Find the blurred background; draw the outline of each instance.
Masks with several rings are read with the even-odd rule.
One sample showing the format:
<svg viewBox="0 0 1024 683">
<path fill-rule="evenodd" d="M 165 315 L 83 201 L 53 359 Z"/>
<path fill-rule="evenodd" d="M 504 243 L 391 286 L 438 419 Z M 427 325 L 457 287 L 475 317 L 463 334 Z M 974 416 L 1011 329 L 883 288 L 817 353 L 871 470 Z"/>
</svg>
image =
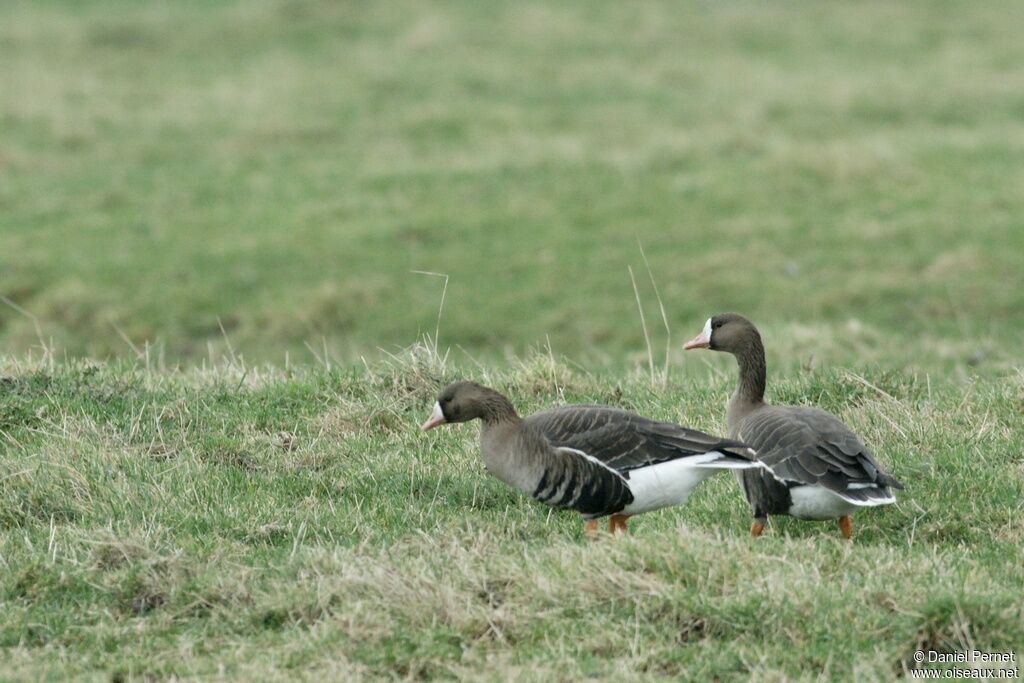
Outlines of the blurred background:
<svg viewBox="0 0 1024 683">
<path fill-rule="evenodd" d="M 193 365 L 232 350 L 253 362 L 317 362 L 312 350 L 344 363 L 394 350 L 435 331 L 444 280 L 415 270 L 448 275 L 439 344 L 483 361 L 542 347 L 594 367 L 646 362 L 638 296 L 659 360 L 667 342 L 651 274 L 666 310 L 674 353 L 715 311 L 740 310 L 760 324 L 778 358 L 999 373 L 1018 363 L 1024 327 L 1024 6 L 1020 3 L 519 2 L 123 1 L 4 1 L 0 12 L 0 354 L 23 354 L 44 343 L 69 356 L 132 357 L 149 347 L 172 364 Z"/>
</svg>

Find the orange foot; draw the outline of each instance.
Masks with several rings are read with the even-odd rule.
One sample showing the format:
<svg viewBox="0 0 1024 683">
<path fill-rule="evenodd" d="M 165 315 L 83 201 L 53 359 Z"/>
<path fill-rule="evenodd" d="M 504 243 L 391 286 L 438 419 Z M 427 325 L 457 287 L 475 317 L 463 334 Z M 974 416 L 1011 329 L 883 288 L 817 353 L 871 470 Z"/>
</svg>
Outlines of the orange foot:
<svg viewBox="0 0 1024 683">
<path fill-rule="evenodd" d="M 852 536 L 852 521 L 850 515 L 846 515 L 838 518 L 838 525 L 842 533 L 844 539 L 850 540 Z"/>
<path fill-rule="evenodd" d="M 609 517 L 609 532 L 614 535 L 620 531 L 624 533 L 627 531 L 627 516 L 618 514 L 614 514 Z"/>
<path fill-rule="evenodd" d="M 587 539 L 591 540 L 595 540 L 598 530 L 598 521 L 595 519 L 587 519 L 585 522 L 585 535 Z"/>
<path fill-rule="evenodd" d="M 755 538 L 761 536 L 763 532 L 764 528 L 764 523 L 755 519 L 751 526 L 750 531 L 750 535 Z"/>
</svg>

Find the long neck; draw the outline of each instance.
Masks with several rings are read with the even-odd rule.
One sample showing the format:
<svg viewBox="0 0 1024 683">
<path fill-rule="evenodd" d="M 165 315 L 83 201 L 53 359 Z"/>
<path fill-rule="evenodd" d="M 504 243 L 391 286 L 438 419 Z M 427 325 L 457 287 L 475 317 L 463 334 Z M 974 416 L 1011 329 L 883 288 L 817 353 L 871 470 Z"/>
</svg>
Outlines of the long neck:
<svg viewBox="0 0 1024 683">
<path fill-rule="evenodd" d="M 726 414 L 728 429 L 732 438 L 741 438 L 740 429 L 743 420 L 762 405 L 766 382 L 766 369 L 763 347 L 759 336 L 755 331 L 748 343 L 734 353 L 739 366 L 739 379 L 736 390 L 728 402 Z"/>
<path fill-rule="evenodd" d="M 479 398 L 482 426 L 480 433 L 481 453 L 487 470 L 491 475 L 528 494 L 532 494 L 541 475 L 538 468 L 543 468 L 545 459 L 552 455 L 551 445 L 536 430 L 529 428 L 517 414 L 509 401 L 496 392 L 488 392 L 486 396 Z"/>
<path fill-rule="evenodd" d="M 481 418 L 485 425 L 493 425 L 505 422 L 515 423 L 521 421 L 514 407 L 508 399 L 500 393 L 490 390 L 486 390 L 479 400 Z"/>
<path fill-rule="evenodd" d="M 751 404 L 758 404 L 763 402 L 766 383 L 766 367 L 764 349 L 760 336 L 755 329 L 744 345 L 739 349 L 735 353 L 739 368 L 739 380 L 734 399 Z"/>
</svg>

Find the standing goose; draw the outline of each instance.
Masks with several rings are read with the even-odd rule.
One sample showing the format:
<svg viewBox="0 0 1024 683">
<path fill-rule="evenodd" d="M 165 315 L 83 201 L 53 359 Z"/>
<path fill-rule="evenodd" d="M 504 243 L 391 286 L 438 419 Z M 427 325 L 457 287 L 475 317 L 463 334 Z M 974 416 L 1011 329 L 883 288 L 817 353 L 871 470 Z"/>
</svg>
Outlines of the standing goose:
<svg viewBox="0 0 1024 683">
<path fill-rule="evenodd" d="M 884 472 L 862 441 L 834 415 L 813 407 L 767 405 L 763 399 L 766 383 L 765 355 L 760 335 L 752 323 L 740 315 L 729 313 L 710 317 L 700 335 L 684 345 L 684 350 L 703 348 L 731 353 L 736 357 L 739 368 L 739 385 L 727 404 L 727 425 L 731 436 L 752 446 L 769 470 L 750 470 L 736 474 L 753 509 L 752 536 L 760 536 L 769 515 L 787 514 L 801 519 L 814 520 L 837 519 L 844 539 L 852 536 L 851 513 L 861 507 L 871 507 L 896 502 L 889 488 L 902 489 L 902 483 Z"/>
<path fill-rule="evenodd" d="M 421 427 L 424 432 L 442 424 L 482 419 L 481 450 L 488 473 L 551 507 L 574 509 L 584 517 L 587 536 L 597 533 L 597 518 L 608 516 L 611 533 L 626 529 L 628 516 L 684 503 L 695 486 L 716 470 L 763 468 L 746 446 L 667 423 L 653 421 L 619 409 L 586 405 L 555 408 L 520 419 L 510 401 L 498 392 L 475 383 L 462 381 L 448 385 L 438 397 L 430 417 Z"/>
</svg>

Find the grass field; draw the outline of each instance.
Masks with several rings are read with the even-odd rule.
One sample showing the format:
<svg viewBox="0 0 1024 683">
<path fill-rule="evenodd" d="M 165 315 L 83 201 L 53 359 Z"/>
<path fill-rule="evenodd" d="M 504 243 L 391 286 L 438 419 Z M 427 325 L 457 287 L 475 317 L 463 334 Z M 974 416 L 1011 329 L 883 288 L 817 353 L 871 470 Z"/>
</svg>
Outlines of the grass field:
<svg viewBox="0 0 1024 683">
<path fill-rule="evenodd" d="M 1019 3 L 396 2 L 48 0 L 0 3 L 0 679 L 523 679 L 892 680 L 911 668 L 915 649 L 1024 651 L 1024 276 L 1024 6 Z M 739 309 L 759 323 L 769 347 L 769 400 L 822 405 L 858 430 L 907 489 L 897 505 L 858 515 L 853 545 L 841 542 L 834 526 L 779 519 L 757 543 L 747 538 L 748 511 L 732 478 L 716 477 L 683 508 L 640 517 L 627 538 L 584 543 L 578 518 L 532 504 L 482 473 L 475 425 L 420 434 L 417 429 L 442 383 L 466 375 L 507 391 L 523 414 L 561 402 L 602 402 L 720 433 L 734 372 L 730 358 L 677 351 L 711 313 Z M 639 297 L 651 339 L 653 373 L 636 304 Z"/>
<path fill-rule="evenodd" d="M 908 488 L 897 506 L 859 514 L 854 544 L 843 543 L 834 525 L 781 519 L 756 543 L 747 538 L 748 512 L 732 477 L 718 476 L 701 487 L 686 508 L 637 517 L 630 537 L 586 543 L 576 514 L 552 514 L 482 473 L 475 426 L 418 433 L 438 383 L 456 375 L 421 352 L 366 370 L 247 371 L 237 365 L 173 375 L 77 362 L 51 371 L 44 366 L 6 365 L 0 411 L 3 445 L 0 500 L 0 641 L 7 655 L 0 669 L 5 678 L 101 679 L 225 676 L 260 680 L 327 677 L 575 680 L 585 676 L 630 680 L 644 678 L 890 680 L 912 665 L 915 649 L 1019 650 L 1024 640 L 1024 526 L 1021 519 L 1024 379 L 974 386 L 970 394 L 903 375 L 815 372 L 774 382 L 779 400 L 810 401 L 836 411 L 866 438 Z M 598 378 L 539 357 L 512 368 L 475 376 L 516 396 L 524 413 L 561 400 L 609 403 L 708 429 L 720 428 L 720 404 L 732 379 L 711 377 L 700 386 L 653 390 L 646 376 Z"/>
<path fill-rule="evenodd" d="M 37 318 L 46 337 L 71 354 L 125 355 L 148 342 L 164 350 L 169 365 L 225 354 L 221 323 L 237 351 L 252 361 L 314 360 L 306 344 L 346 362 L 379 348 L 404 347 L 434 327 L 442 283 L 413 269 L 450 275 L 444 330 L 448 342 L 493 359 L 544 343 L 582 362 L 613 362 L 643 349 L 627 265 L 646 279 L 636 242 L 643 241 L 674 326 L 692 327 L 714 310 L 742 310 L 763 324 L 840 327 L 855 319 L 865 333 L 897 338 L 874 362 L 926 361 L 946 367 L 972 354 L 965 341 L 1004 363 L 1021 340 L 1024 154 L 1024 7 L 1019 3 L 645 3 L 641 9 L 612 2 L 528 3 L 255 1 L 243 2 L 5 2 L 0 10 L 0 292 Z M 8 306 L 0 306 L 0 342 L 15 353 L 39 343 L 33 321 Z"/>
</svg>

